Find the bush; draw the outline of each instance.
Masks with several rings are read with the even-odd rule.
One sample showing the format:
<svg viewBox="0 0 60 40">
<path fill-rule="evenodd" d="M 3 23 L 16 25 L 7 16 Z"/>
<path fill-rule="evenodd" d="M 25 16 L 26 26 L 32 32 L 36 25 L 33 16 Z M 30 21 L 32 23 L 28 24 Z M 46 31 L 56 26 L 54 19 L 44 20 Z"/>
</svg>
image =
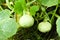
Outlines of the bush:
<svg viewBox="0 0 60 40">
<path fill-rule="evenodd" d="M 60 0 L 0 0 L 0 40 L 60 40 Z"/>
</svg>

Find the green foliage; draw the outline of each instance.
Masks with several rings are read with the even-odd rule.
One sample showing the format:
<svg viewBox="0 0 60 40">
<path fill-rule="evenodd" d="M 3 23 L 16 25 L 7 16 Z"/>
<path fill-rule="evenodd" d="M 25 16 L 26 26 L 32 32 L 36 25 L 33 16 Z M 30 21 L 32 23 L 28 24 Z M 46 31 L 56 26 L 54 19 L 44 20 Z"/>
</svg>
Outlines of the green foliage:
<svg viewBox="0 0 60 40">
<path fill-rule="evenodd" d="M 23 10 L 27 9 L 26 8 L 26 4 L 25 0 L 18 0 L 17 2 L 16 0 L 14 7 L 14 11 L 19 14 L 22 14 Z"/>
<path fill-rule="evenodd" d="M 19 1 L 15 3 L 14 10 L 15 12 L 21 14 L 23 11 L 23 9 Z"/>
<path fill-rule="evenodd" d="M 60 36 L 60 17 L 59 17 L 56 22 L 57 30 L 58 35 Z"/>
<path fill-rule="evenodd" d="M 34 16 L 35 16 L 36 12 L 39 10 L 39 6 L 33 5 L 35 6 L 30 7 L 30 14 Z"/>
<path fill-rule="evenodd" d="M 0 5 L 2 5 L 5 1 L 6 0 L 0 0 Z"/>
<path fill-rule="evenodd" d="M 60 5 L 60 0 L 58 0 L 58 1 Z"/>
<path fill-rule="evenodd" d="M 3 9 L 0 13 L 0 21 L 4 19 L 8 19 L 9 18 L 11 13 L 10 14 L 10 10 L 6 9 L 4 11 Z"/>
<path fill-rule="evenodd" d="M 6 39 L 14 35 L 17 31 L 17 25 L 16 21 L 12 18 L 10 18 L 10 11 L 8 10 L 2 10 L 0 13 L 0 39 L 3 39 L 1 40 Z"/>
<path fill-rule="evenodd" d="M 9 0 L 6 0 L 6 4 L 8 7 L 9 8 L 11 9 L 9 10 L 13 10 L 13 8 L 10 4 Z"/>
<path fill-rule="evenodd" d="M 11 37 L 11 40 L 50 40 L 52 38 L 55 40 L 57 39 L 58 40 L 57 37 L 59 36 L 60 38 L 60 11 L 59 13 L 60 7 L 60 0 L 0 0 L 0 40 L 8 40 L 6 39 L 10 40 Z M 30 16 L 27 16 L 21 19 L 24 19 L 20 21 L 19 20 L 21 17 L 22 16 L 26 14 Z M 41 22 L 45 21 L 49 23 L 44 24 L 46 23 L 41 24 L 38 28 L 38 24 Z M 21 25 L 21 24 L 18 23 L 21 23 L 21 21 L 23 26 L 25 27 L 26 26 L 32 26 L 28 28 L 23 28 Z M 40 29 L 40 28 L 42 24 L 42 29 Z M 18 28 L 18 33 L 17 31 Z M 12 5 L 11 3 L 12 1 Z M 30 19 L 32 18 L 32 20 Z M 31 15 L 31 18 L 30 17 Z"/>
<path fill-rule="evenodd" d="M 45 6 L 50 7 L 58 4 L 58 0 L 53 0 L 55 1 L 51 0 L 41 0 L 41 4 Z"/>
<path fill-rule="evenodd" d="M 11 37 L 12 35 L 16 34 L 17 29 L 17 25 L 15 21 L 13 20 L 15 19 L 5 19 L 7 20 L 2 20 L 0 23 L 0 36 L 1 34 L 0 39 L 7 38 Z"/>
</svg>

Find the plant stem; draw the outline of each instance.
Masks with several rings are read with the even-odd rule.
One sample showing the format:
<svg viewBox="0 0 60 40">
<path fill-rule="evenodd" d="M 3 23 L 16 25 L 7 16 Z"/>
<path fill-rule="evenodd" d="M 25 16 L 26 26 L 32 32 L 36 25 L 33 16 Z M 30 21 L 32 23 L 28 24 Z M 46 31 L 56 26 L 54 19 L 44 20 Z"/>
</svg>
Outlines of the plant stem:
<svg viewBox="0 0 60 40">
<path fill-rule="evenodd" d="M 4 10 L 3 9 L 0 5 L 0 10 Z"/>
<path fill-rule="evenodd" d="M 56 14 L 55 13 L 55 17 L 59 18 L 60 16 Z"/>
<path fill-rule="evenodd" d="M 27 3 L 26 6 L 28 6 L 37 0 L 33 0 L 33 1 Z"/>
<path fill-rule="evenodd" d="M 44 12 L 42 12 L 39 17 L 42 17 L 43 13 Z"/>
<path fill-rule="evenodd" d="M 58 18 L 60 17 L 58 14 L 53 15 Z M 48 15 L 52 14 L 53 13 L 49 13 Z"/>
<path fill-rule="evenodd" d="M 57 4 L 55 11 L 54 9 L 54 13 L 52 14 L 51 21 L 51 25 L 54 19 L 55 14 L 58 7 L 58 6 Z"/>
<path fill-rule="evenodd" d="M 6 0 L 6 5 L 7 5 L 9 9 L 13 10 L 13 8 L 10 4 L 9 0 Z"/>
<path fill-rule="evenodd" d="M 49 14 L 45 12 L 45 16 L 46 22 L 48 20 L 50 23 L 49 19 L 50 20 L 48 15 Z"/>
<path fill-rule="evenodd" d="M 27 14 L 26 13 L 25 9 L 24 11 L 23 9 L 23 15 Z"/>
</svg>

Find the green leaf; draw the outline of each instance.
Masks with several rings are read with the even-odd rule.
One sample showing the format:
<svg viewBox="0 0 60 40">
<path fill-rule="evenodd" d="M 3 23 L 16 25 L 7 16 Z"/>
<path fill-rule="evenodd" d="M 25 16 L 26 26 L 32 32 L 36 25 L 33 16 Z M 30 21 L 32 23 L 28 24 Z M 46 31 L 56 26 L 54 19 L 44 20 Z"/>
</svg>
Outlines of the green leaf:
<svg viewBox="0 0 60 40">
<path fill-rule="evenodd" d="M 11 14 L 9 10 L 5 9 L 7 10 L 4 10 L 0 11 L 0 40 L 4 40 L 14 35 L 17 31 L 17 24 L 15 20 L 11 18 L 10 19 L 10 14 Z"/>
<path fill-rule="evenodd" d="M 30 7 L 30 14 L 34 16 L 35 16 L 37 10 L 38 11 L 39 10 L 39 6 L 33 5 L 35 6 Z"/>
<path fill-rule="evenodd" d="M 26 4 L 25 0 L 19 0 L 24 10 L 26 8 Z"/>
<path fill-rule="evenodd" d="M 9 10 L 5 9 L 7 10 L 4 10 L 0 11 L 0 20 L 2 20 L 10 17 L 10 13 L 11 14 Z"/>
<path fill-rule="evenodd" d="M 60 26 L 59 23 L 60 25 L 60 18 L 58 18 L 56 22 L 57 26 Z"/>
<path fill-rule="evenodd" d="M 60 5 L 60 0 L 58 0 L 58 1 Z"/>
<path fill-rule="evenodd" d="M 26 9 L 26 4 L 25 0 L 18 0 L 17 2 L 16 0 L 14 7 L 14 11 L 19 14 L 22 14 L 23 10 Z"/>
<path fill-rule="evenodd" d="M 19 14 L 22 14 L 23 10 L 22 6 L 21 6 L 20 2 L 16 2 L 14 7 L 14 11 Z"/>
<path fill-rule="evenodd" d="M 58 0 L 41 0 L 41 4 L 45 6 L 50 7 L 58 4 Z"/>
<path fill-rule="evenodd" d="M 2 5 L 5 1 L 6 0 L 0 0 L 0 5 Z"/>
<path fill-rule="evenodd" d="M 57 26 L 57 32 L 60 37 L 60 26 Z"/>
<path fill-rule="evenodd" d="M 60 37 L 60 18 L 58 18 L 56 22 L 57 28 L 57 32 Z"/>
<path fill-rule="evenodd" d="M 7 38 L 8 38 L 14 35 L 15 33 L 16 35 L 17 29 L 17 25 L 15 20 L 11 18 L 3 20 L 0 22 L 0 39 Z"/>
</svg>

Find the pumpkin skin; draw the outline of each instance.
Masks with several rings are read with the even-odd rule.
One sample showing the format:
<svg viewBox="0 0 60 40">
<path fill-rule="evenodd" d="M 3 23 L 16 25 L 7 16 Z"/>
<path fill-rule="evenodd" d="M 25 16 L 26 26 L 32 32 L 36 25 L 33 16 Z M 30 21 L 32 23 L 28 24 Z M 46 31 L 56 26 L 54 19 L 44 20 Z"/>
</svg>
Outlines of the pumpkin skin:
<svg viewBox="0 0 60 40">
<path fill-rule="evenodd" d="M 24 15 L 20 18 L 19 23 L 21 27 L 26 28 L 33 26 L 34 22 L 34 18 L 30 15 L 26 15 L 28 14 Z"/>
<path fill-rule="evenodd" d="M 52 26 L 51 25 L 49 22 L 42 22 L 38 24 L 38 30 L 41 32 L 45 33 L 50 31 Z"/>
</svg>

